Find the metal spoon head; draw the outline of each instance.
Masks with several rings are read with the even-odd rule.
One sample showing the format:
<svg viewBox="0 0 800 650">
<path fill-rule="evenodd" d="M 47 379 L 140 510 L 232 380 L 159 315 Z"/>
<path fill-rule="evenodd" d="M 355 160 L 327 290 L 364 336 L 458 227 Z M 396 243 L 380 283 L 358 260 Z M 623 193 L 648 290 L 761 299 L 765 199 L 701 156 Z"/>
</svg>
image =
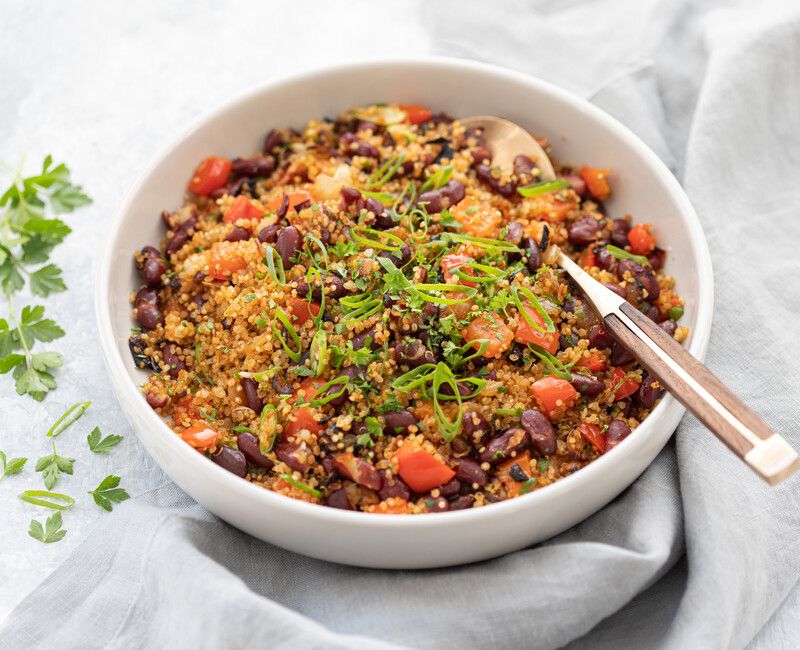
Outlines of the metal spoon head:
<svg viewBox="0 0 800 650">
<path fill-rule="evenodd" d="M 473 116 L 458 120 L 467 128 L 473 127 L 482 128 L 487 148 L 492 152 L 492 164 L 505 169 L 512 169 L 514 158 L 519 155 L 525 155 L 532 159 L 535 165 L 541 172 L 541 180 L 552 180 L 556 178 L 553 166 L 544 150 L 533 137 L 524 129 L 510 121 L 492 116 Z"/>
</svg>

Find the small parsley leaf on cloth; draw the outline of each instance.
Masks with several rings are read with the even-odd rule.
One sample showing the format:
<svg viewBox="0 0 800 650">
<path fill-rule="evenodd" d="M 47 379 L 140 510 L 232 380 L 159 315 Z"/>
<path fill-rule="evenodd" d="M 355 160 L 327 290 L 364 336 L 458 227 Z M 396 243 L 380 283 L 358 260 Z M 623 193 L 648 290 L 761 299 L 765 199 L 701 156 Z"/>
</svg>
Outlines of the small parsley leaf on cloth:
<svg viewBox="0 0 800 650">
<path fill-rule="evenodd" d="M 88 446 L 92 452 L 99 454 L 111 451 L 117 444 L 123 440 L 123 436 L 115 435 L 109 435 L 103 438 L 99 427 L 95 427 L 87 437 Z"/>
<path fill-rule="evenodd" d="M 28 534 L 35 539 L 44 543 L 51 543 L 59 541 L 66 535 L 67 531 L 61 528 L 62 524 L 61 512 L 57 512 L 47 518 L 44 528 L 39 521 L 32 518 Z"/>
<path fill-rule="evenodd" d="M 113 504 L 118 504 L 130 498 L 129 494 L 122 488 L 118 487 L 121 480 L 119 476 L 110 475 L 103 479 L 95 490 L 89 492 L 92 496 L 96 504 L 109 512 L 113 510 Z"/>
<path fill-rule="evenodd" d="M 12 458 L 9 460 L 4 452 L 0 449 L 0 480 L 7 476 L 21 473 L 28 459 L 23 457 Z"/>
<path fill-rule="evenodd" d="M 55 441 L 53 441 L 53 453 L 38 459 L 34 470 L 43 473 L 43 480 L 46 488 L 50 490 L 55 486 L 62 472 L 66 474 L 72 475 L 73 471 L 73 466 L 75 459 L 58 455 L 55 448 Z"/>
</svg>

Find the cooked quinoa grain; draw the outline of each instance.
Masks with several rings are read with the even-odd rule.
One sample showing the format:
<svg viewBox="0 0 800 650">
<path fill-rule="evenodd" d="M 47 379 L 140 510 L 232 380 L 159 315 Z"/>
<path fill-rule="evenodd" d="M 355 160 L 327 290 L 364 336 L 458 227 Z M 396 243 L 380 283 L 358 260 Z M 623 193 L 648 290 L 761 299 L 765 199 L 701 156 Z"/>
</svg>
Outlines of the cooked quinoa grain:
<svg viewBox="0 0 800 650">
<path fill-rule="evenodd" d="M 648 226 L 605 216 L 601 202 L 610 196 L 609 170 L 557 165 L 558 181 L 543 182 L 531 160 L 518 155 L 513 169 L 496 169 L 480 133 L 423 107 L 387 104 L 352 109 L 335 120 L 311 120 L 302 131 L 270 130 L 261 153 L 232 160 L 214 156 L 202 161 L 191 178 L 183 206 L 161 215 L 167 230 L 160 249 L 148 245 L 135 255 L 143 286 L 130 296 L 138 327 L 129 344 L 136 365 L 151 372 L 142 389 L 148 402 L 183 440 L 223 468 L 265 488 L 304 501 L 377 514 L 424 513 L 478 507 L 538 490 L 584 466 L 623 440 L 654 407 L 663 388 L 609 335 L 574 285 L 552 262 L 558 247 L 682 342 L 688 330 L 675 324 L 684 311 L 672 279 L 661 272 L 664 256 Z"/>
</svg>

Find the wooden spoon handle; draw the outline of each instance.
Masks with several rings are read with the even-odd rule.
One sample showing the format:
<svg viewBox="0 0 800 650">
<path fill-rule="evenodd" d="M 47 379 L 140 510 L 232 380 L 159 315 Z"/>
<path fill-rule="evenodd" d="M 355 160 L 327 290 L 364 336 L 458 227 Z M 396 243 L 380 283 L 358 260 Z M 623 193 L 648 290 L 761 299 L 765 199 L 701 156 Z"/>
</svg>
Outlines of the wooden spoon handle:
<svg viewBox="0 0 800 650">
<path fill-rule="evenodd" d="M 604 317 L 605 328 L 638 358 L 647 369 L 689 410 L 697 417 L 725 444 L 771 485 L 780 482 L 800 468 L 800 459 L 796 451 L 779 435 L 771 430 L 763 420 L 746 406 L 705 367 L 693 357 L 676 341 L 656 324 L 627 302 Z"/>
</svg>

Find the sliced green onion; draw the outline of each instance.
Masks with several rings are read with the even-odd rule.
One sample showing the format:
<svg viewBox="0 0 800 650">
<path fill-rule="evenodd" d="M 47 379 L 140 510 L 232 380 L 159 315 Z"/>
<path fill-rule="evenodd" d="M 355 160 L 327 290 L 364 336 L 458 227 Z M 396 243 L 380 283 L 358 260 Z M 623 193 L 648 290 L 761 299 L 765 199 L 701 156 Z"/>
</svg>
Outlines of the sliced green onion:
<svg viewBox="0 0 800 650">
<path fill-rule="evenodd" d="M 317 498 L 322 498 L 323 494 L 322 492 L 311 487 L 302 482 L 295 479 L 289 474 L 281 474 L 280 478 L 291 485 Z"/>
<path fill-rule="evenodd" d="M 611 255 L 617 259 L 629 259 L 634 261 L 641 265 L 651 266 L 649 260 L 644 256 L 636 255 L 616 246 L 609 244 L 605 247 Z"/>
<path fill-rule="evenodd" d="M 431 189 L 438 189 L 444 186 L 449 180 L 453 172 L 453 166 L 447 166 L 439 169 L 430 176 L 427 179 L 420 189 L 420 193 L 423 193 Z"/>
<path fill-rule="evenodd" d="M 282 260 L 281 258 L 276 266 L 275 260 L 276 252 L 272 246 L 267 246 L 265 256 L 263 263 L 267 265 L 270 277 L 277 283 L 282 286 L 286 284 L 285 270 L 284 269 Z"/>
<path fill-rule="evenodd" d="M 495 415 L 506 416 L 510 416 L 515 417 L 521 415 L 525 410 L 521 408 L 516 409 L 497 409 L 494 411 Z"/>
<path fill-rule="evenodd" d="M 682 317 L 684 313 L 684 308 L 679 305 L 673 307 L 668 311 L 668 315 L 670 319 L 676 321 Z"/>
<path fill-rule="evenodd" d="M 397 198 L 392 206 L 391 210 L 393 214 L 393 218 L 396 222 L 402 216 L 406 214 L 411 206 L 415 203 L 417 193 L 416 186 L 409 181 L 404 187 L 401 193 Z M 408 202 L 404 202 L 406 198 L 408 198 Z"/>
<path fill-rule="evenodd" d="M 557 180 L 545 181 L 528 185 L 517 188 L 517 192 L 524 197 L 532 197 L 569 188 L 571 183 L 564 179 L 555 179 Z"/>
<path fill-rule="evenodd" d="M 367 187 L 378 187 L 389 181 L 393 177 L 404 161 L 405 157 L 405 151 L 395 155 L 390 158 L 370 176 L 367 182 Z"/>
<path fill-rule="evenodd" d="M 297 348 L 297 351 L 291 348 L 278 327 L 273 324 L 273 333 L 287 354 L 295 363 L 299 362 L 302 355 L 302 344 L 299 335 L 287 316 L 280 308 L 275 308 L 275 317 L 283 324 L 292 341 Z"/>
<path fill-rule="evenodd" d="M 473 245 L 489 250 L 505 252 L 521 252 L 521 249 L 512 243 L 502 240 L 478 237 L 457 233 L 452 233 L 448 232 L 443 234 L 442 238 L 445 238 L 455 242 Z"/>
<path fill-rule="evenodd" d="M 341 375 L 329 381 L 320 387 L 313 393 L 309 402 L 314 407 L 319 407 L 342 396 L 347 389 L 350 380 L 347 375 Z M 329 395 L 327 394 L 329 390 L 336 386 L 342 386 L 339 390 Z"/>
<path fill-rule="evenodd" d="M 327 335 L 325 330 L 320 329 L 315 334 L 310 344 L 309 353 L 311 363 L 311 367 L 315 377 L 320 377 L 326 369 L 329 355 L 327 340 Z"/>
<path fill-rule="evenodd" d="M 462 399 L 458 390 L 458 386 L 450 368 L 444 362 L 439 362 L 434 369 L 432 380 L 432 384 L 433 405 L 434 415 L 440 432 L 443 438 L 448 442 L 454 439 L 460 430 L 463 416 Z M 456 417 L 452 420 L 448 418 L 439 402 L 440 398 L 440 390 L 443 385 L 449 386 L 453 393 L 458 408 Z"/>
<path fill-rule="evenodd" d="M 404 243 L 402 239 L 398 236 L 390 233 L 381 231 L 364 226 L 354 226 L 350 228 L 350 233 L 353 240 L 366 247 L 376 248 L 389 251 L 400 251 Z M 384 243 L 379 239 L 371 239 L 365 235 L 370 235 L 376 238 L 385 238 L 388 243 Z"/>
<path fill-rule="evenodd" d="M 76 502 L 73 498 L 65 494 L 58 493 L 42 490 L 27 490 L 18 495 L 21 500 L 31 504 L 57 510 L 65 510 L 70 508 Z"/>
<path fill-rule="evenodd" d="M 356 296 L 347 296 L 340 299 L 339 304 L 347 310 L 345 314 L 340 320 L 340 322 L 358 322 L 366 319 L 381 310 L 382 300 L 376 297 L 373 297 L 366 293 L 363 293 Z"/>
<path fill-rule="evenodd" d="M 576 362 L 576 360 L 566 365 L 556 357 L 548 351 L 541 347 L 531 343 L 528 347 L 535 356 L 541 360 L 552 374 L 568 381 L 572 381 L 572 375 L 569 371 Z"/>
<path fill-rule="evenodd" d="M 549 315 L 540 303 L 538 299 L 528 288 L 517 285 L 512 285 L 512 300 L 527 323 L 537 331 L 544 333 L 555 333 L 555 327 Z M 540 316 L 545 324 L 544 328 L 535 321 L 526 310 L 520 298 L 521 293 L 527 302 Z"/>
<path fill-rule="evenodd" d="M 456 350 L 454 356 L 458 357 L 457 361 L 453 364 L 453 368 L 459 368 L 469 361 L 482 355 L 488 348 L 490 341 L 489 339 L 472 339 L 464 344 Z M 462 356 L 469 351 L 473 352 L 467 356 Z M 477 347 L 473 344 L 478 343 Z"/>
<path fill-rule="evenodd" d="M 432 284 L 416 284 L 409 287 L 409 290 L 417 294 L 423 299 L 434 304 L 447 305 L 452 305 L 461 303 L 470 299 L 477 294 L 477 288 L 461 285 L 455 285 L 438 283 Z M 437 294 L 444 292 L 464 294 L 462 298 L 448 298 Z"/>
<path fill-rule="evenodd" d="M 472 399 L 481 394 L 486 385 L 486 380 L 476 377 L 466 377 L 458 379 L 458 383 L 466 383 L 475 385 L 475 390 L 467 395 L 463 396 L 459 394 L 458 398 L 454 396 L 445 394 L 439 395 L 439 398 L 445 401 L 450 401 L 458 399 L 463 400 Z"/>
<path fill-rule="evenodd" d="M 309 292 L 306 297 L 306 301 L 309 307 L 309 313 L 314 324 L 317 329 L 321 328 L 324 317 L 326 305 L 326 297 L 324 279 L 319 269 L 315 267 L 308 267 L 306 274 L 306 281 L 309 286 Z M 313 292 L 310 288 L 317 280 L 321 288 L 321 296 L 318 313 L 315 316 L 312 309 L 313 301 Z"/>
<path fill-rule="evenodd" d="M 519 491 L 519 495 L 527 494 L 535 488 L 537 484 L 537 477 L 531 477 L 522 484 Z"/>
<path fill-rule="evenodd" d="M 47 432 L 47 437 L 56 437 L 72 424 L 79 419 L 92 403 L 90 401 L 77 403 L 68 408 L 56 421 Z"/>
<path fill-rule="evenodd" d="M 255 432 L 249 427 L 242 425 L 238 425 L 231 428 L 232 431 L 239 433 L 250 433 L 255 435 Z"/>
<path fill-rule="evenodd" d="M 259 419 L 258 433 L 259 443 L 259 450 L 261 454 L 265 454 L 271 451 L 277 438 L 278 432 L 278 417 L 276 407 L 271 404 L 267 404 L 262 409 Z"/>
<path fill-rule="evenodd" d="M 368 198 L 372 198 L 377 200 L 385 206 L 389 206 L 393 205 L 396 199 L 395 195 L 387 192 L 381 192 L 373 191 L 361 190 L 362 195 Z"/>
<path fill-rule="evenodd" d="M 506 272 L 498 268 L 471 261 L 456 266 L 449 270 L 449 272 L 464 280 L 482 283 L 493 283 L 506 276 Z M 471 275 L 461 270 L 462 267 L 469 268 L 479 271 L 482 275 Z"/>
<path fill-rule="evenodd" d="M 432 376 L 436 366 L 431 363 L 427 363 L 410 370 L 394 380 L 391 385 L 396 390 L 404 392 L 409 392 L 418 387 L 422 387 Z"/>
<path fill-rule="evenodd" d="M 314 244 L 319 250 L 322 256 L 325 271 L 329 269 L 329 258 L 327 249 L 324 243 L 318 238 L 312 234 L 308 233 L 305 236 L 305 243 L 306 251 L 316 267 L 316 260 L 308 245 L 308 241 Z"/>
</svg>

